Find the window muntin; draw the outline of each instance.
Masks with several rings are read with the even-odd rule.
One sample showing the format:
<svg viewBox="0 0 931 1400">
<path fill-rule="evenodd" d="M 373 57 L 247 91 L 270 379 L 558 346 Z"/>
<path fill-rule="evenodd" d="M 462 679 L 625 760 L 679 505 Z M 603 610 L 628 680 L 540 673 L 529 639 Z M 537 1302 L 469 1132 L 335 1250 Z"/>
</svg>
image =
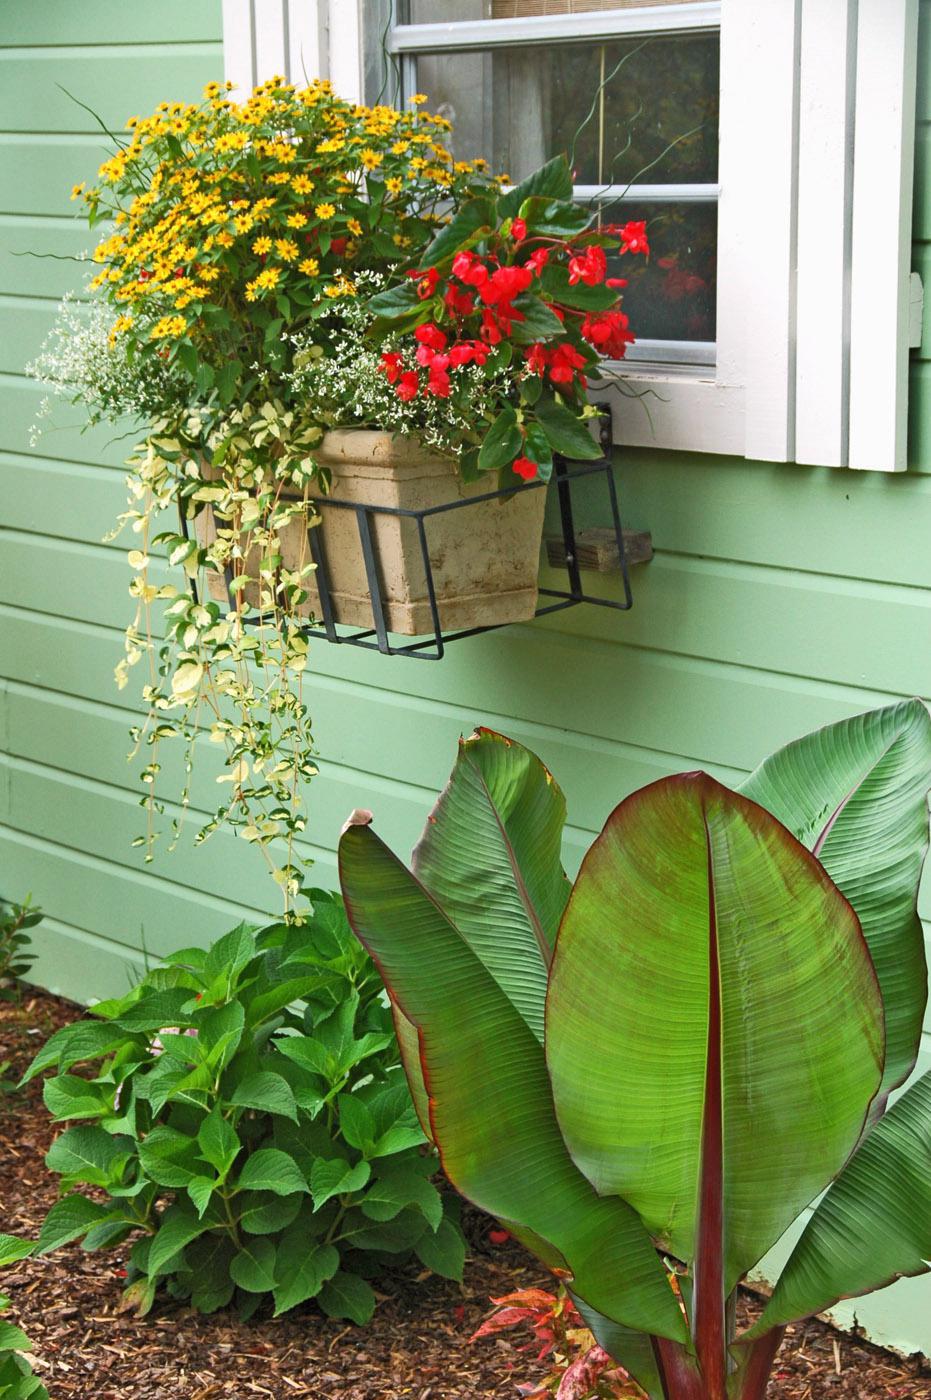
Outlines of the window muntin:
<svg viewBox="0 0 931 1400">
<path fill-rule="evenodd" d="M 625 305 L 639 336 L 630 358 L 703 364 L 714 363 L 716 260 L 719 35 L 712 25 L 692 27 L 703 5 L 673 3 L 660 31 L 626 33 L 634 10 L 638 24 L 648 17 L 646 7 L 621 0 L 596 6 L 563 0 L 411 0 L 390 32 L 389 45 L 397 55 L 403 99 L 420 90 L 454 125 L 452 147 L 459 160 L 481 153 L 516 182 L 557 151 L 572 150 L 576 197 L 593 204 L 604 222 L 647 218 L 653 251 L 649 264 L 625 257 L 611 273 L 630 277 Z M 584 27 L 596 26 L 595 38 L 579 35 L 581 14 Z"/>
</svg>

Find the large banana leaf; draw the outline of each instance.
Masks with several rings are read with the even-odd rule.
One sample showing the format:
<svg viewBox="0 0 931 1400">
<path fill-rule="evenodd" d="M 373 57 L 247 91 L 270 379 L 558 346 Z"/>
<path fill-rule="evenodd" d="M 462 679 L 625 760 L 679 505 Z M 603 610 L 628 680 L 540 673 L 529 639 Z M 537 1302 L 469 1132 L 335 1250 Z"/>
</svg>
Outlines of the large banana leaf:
<svg viewBox="0 0 931 1400">
<path fill-rule="evenodd" d="M 546 1049 L 559 1122 L 573 1158 L 600 1194 L 618 1195 L 633 1205 L 652 1234 L 681 1259 L 695 1260 L 697 1296 L 703 1269 L 720 1257 L 724 1276 L 714 1281 L 728 1291 L 840 1169 L 859 1137 L 883 1069 L 883 1017 L 875 972 L 854 912 L 812 856 L 767 812 L 700 773 L 664 779 L 634 794 L 617 808 L 586 857 L 564 916 L 550 973 Z"/>
<path fill-rule="evenodd" d="M 585 1323 L 603 1349 L 626 1369 L 646 1393 L 650 1400 L 665 1400 L 662 1383 L 651 1340 L 647 1335 L 624 1327 L 605 1318 L 579 1297 L 572 1297 Z"/>
<path fill-rule="evenodd" d="M 542 1048 L 528 1025 L 456 925 L 421 884 L 368 827 L 350 826 L 342 837 L 339 850 L 341 883 L 352 927 L 375 959 L 400 1011 L 418 1031 L 433 1132 L 447 1176 L 461 1193 L 492 1214 L 526 1227 L 557 1250 L 572 1274 L 574 1290 L 600 1312 L 624 1325 L 684 1341 L 687 1335 L 660 1261 L 637 1215 L 622 1201 L 600 1199 L 572 1163 L 557 1126 Z"/>
<path fill-rule="evenodd" d="M 828 872 L 855 909 L 874 960 L 884 1000 L 887 1040 L 884 1079 L 878 1106 L 889 1091 L 906 1080 L 916 1060 L 927 993 L 927 973 L 921 925 L 916 912 L 917 888 L 928 839 L 927 789 L 931 762 L 931 718 L 920 700 L 912 700 L 838 722 L 790 744 L 767 759 L 741 786 L 742 793 L 771 812 L 820 858 Z"/>
<path fill-rule="evenodd" d="M 542 1044 L 548 970 L 557 929 L 571 888 L 561 866 L 561 842 L 566 813 L 564 796 L 540 760 L 520 744 L 484 728 L 460 743 L 456 764 L 413 855 L 413 869 L 418 878 L 442 906 Z"/>
<path fill-rule="evenodd" d="M 794 1321 L 823 1310 L 844 1297 L 858 1296 L 901 1278 L 931 1270 L 931 1071 L 907 1089 L 867 1138 L 818 1206 L 795 1247 L 762 1316 L 751 1336 L 780 1323 Z"/>
</svg>

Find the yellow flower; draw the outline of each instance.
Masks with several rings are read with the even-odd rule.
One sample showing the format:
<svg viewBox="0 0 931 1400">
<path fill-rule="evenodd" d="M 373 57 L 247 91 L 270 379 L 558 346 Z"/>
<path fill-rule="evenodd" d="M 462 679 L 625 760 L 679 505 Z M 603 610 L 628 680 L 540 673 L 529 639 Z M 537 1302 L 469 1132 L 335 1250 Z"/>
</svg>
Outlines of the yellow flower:
<svg viewBox="0 0 931 1400">
<path fill-rule="evenodd" d="M 472 163 L 464 161 L 460 161 L 455 163 L 454 169 L 457 174 L 466 174 L 473 173 L 474 168 Z"/>
<path fill-rule="evenodd" d="M 217 234 L 216 241 L 221 247 L 228 248 L 234 244 L 235 240 L 233 236 L 228 232 L 224 230 Z"/>
<path fill-rule="evenodd" d="M 254 217 L 250 214 L 239 214 L 234 217 L 234 225 L 238 233 L 243 234 L 249 232 L 254 224 Z"/>
<path fill-rule="evenodd" d="M 280 171 L 270 174 L 267 178 L 267 183 L 281 185 L 289 182 L 290 177 L 287 171 Z"/>
<path fill-rule="evenodd" d="M 307 216 L 299 211 L 288 216 L 286 222 L 288 227 L 295 229 L 301 229 L 307 222 Z"/>
<path fill-rule="evenodd" d="M 422 105 L 428 101 L 427 95 L 420 93 L 416 93 L 410 97 L 409 101 L 415 105 Z"/>
<path fill-rule="evenodd" d="M 254 241 L 252 245 L 252 251 L 258 255 L 266 255 L 271 252 L 272 242 L 270 238 L 266 236 L 261 236 Z"/>
<path fill-rule="evenodd" d="M 182 316 L 166 316 L 157 321 L 150 331 L 150 339 L 177 338 L 185 334 L 187 327 L 186 319 Z"/>
<path fill-rule="evenodd" d="M 78 199 L 85 189 L 85 182 L 73 185 L 70 198 L 73 200 Z"/>
<path fill-rule="evenodd" d="M 315 206 L 314 212 L 317 217 L 325 220 L 333 217 L 336 212 L 334 204 L 324 202 Z"/>
<path fill-rule="evenodd" d="M 295 192 L 301 194 L 308 194 L 312 192 L 315 187 L 313 181 L 309 179 L 306 175 L 301 174 L 291 178 L 291 185 Z"/>
<path fill-rule="evenodd" d="M 355 284 L 344 277 L 339 277 L 335 283 L 327 285 L 324 289 L 324 293 L 327 297 L 334 298 L 342 296 L 354 296 L 356 292 Z"/>
<path fill-rule="evenodd" d="M 299 263 L 299 270 L 309 277 L 315 276 L 319 270 L 319 264 L 317 259 L 308 256 Z"/>
<path fill-rule="evenodd" d="M 363 234 L 363 229 L 361 224 L 356 218 L 349 218 L 347 221 L 347 228 L 352 234 L 358 237 Z"/>
<path fill-rule="evenodd" d="M 410 142 L 399 140 L 392 145 L 391 150 L 391 154 L 396 155 L 403 155 L 407 153 L 410 148 Z"/>
<path fill-rule="evenodd" d="M 345 141 L 338 137 L 331 137 L 318 144 L 315 151 L 320 154 L 336 153 L 345 148 Z"/>
<path fill-rule="evenodd" d="M 286 261 L 294 261 L 299 255 L 299 249 L 297 245 L 293 240 L 284 238 L 275 239 L 275 247 L 280 257 Z"/>
<path fill-rule="evenodd" d="M 213 143 L 213 149 L 218 152 L 241 150 L 245 148 L 249 140 L 248 133 L 242 131 L 222 133 Z"/>
<path fill-rule="evenodd" d="M 206 99 L 212 99 L 217 97 L 223 89 L 221 84 L 215 80 L 207 84 L 203 90 L 203 97 Z"/>
<path fill-rule="evenodd" d="M 403 181 L 397 177 L 390 177 L 385 182 L 386 188 L 393 194 L 400 194 L 403 187 Z"/>
<path fill-rule="evenodd" d="M 370 148 L 366 148 L 361 154 L 361 163 L 366 170 L 374 170 L 383 163 L 383 155 Z"/>
</svg>

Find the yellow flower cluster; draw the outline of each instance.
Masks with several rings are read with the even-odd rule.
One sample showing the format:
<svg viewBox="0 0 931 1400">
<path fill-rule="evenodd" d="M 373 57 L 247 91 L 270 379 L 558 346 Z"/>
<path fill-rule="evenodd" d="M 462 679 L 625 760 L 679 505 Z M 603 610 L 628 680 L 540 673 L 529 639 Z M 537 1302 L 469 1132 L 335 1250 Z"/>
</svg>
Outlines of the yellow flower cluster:
<svg viewBox="0 0 931 1400">
<path fill-rule="evenodd" d="M 314 299 L 354 296 L 353 268 L 387 269 L 398 256 L 386 256 L 385 246 L 415 253 L 443 220 L 450 196 L 468 197 L 491 183 L 480 162 L 455 162 L 440 140 L 449 123 L 422 110 L 420 95 L 404 113 L 387 105 L 361 106 L 338 99 L 327 81 L 315 81 L 300 90 L 278 77 L 260 85 L 240 104 L 230 97 L 231 84 L 208 83 L 201 104 L 161 103 L 151 116 L 129 119 L 130 141 L 101 164 L 97 187 L 74 186 L 72 197 L 83 197 L 96 220 L 108 216 L 116 226 L 94 251 L 100 270 L 93 281 L 119 309 L 118 333 L 142 348 L 151 341 L 186 340 L 216 368 L 234 358 L 251 363 L 270 314 L 254 307 L 267 298 L 276 303 L 275 316 L 307 318 Z"/>
</svg>

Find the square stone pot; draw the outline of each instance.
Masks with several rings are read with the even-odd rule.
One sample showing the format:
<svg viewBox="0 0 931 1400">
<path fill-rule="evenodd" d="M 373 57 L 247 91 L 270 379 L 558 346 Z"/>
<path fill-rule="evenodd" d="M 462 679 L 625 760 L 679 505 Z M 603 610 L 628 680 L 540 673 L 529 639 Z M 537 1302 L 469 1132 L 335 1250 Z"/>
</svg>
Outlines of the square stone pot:
<svg viewBox="0 0 931 1400">
<path fill-rule="evenodd" d="M 511 495 L 427 517 L 425 525 L 441 627 L 445 631 L 527 620 L 535 615 L 546 490 L 521 488 Z M 341 429 L 327 433 L 314 457 L 332 472 L 331 497 L 353 503 L 416 510 L 480 496 L 497 487 L 493 474 L 474 484 L 463 484 L 454 461 L 429 451 L 413 440 L 369 430 Z M 415 520 L 372 512 L 368 517 L 381 579 L 387 630 L 408 637 L 433 632 L 422 552 Z M 320 504 L 321 525 L 316 526 L 327 568 L 335 621 L 363 628 L 373 626 L 372 608 L 355 510 Z M 310 560 L 306 528 L 297 517 L 281 530 L 283 560 L 288 568 L 298 568 Z M 306 575 L 308 602 L 300 610 L 319 621 L 322 615 L 313 573 Z M 212 596 L 223 602 L 228 597 L 223 579 L 214 574 L 208 579 Z M 198 517 L 200 538 L 206 538 L 212 524 L 207 510 Z"/>
</svg>

